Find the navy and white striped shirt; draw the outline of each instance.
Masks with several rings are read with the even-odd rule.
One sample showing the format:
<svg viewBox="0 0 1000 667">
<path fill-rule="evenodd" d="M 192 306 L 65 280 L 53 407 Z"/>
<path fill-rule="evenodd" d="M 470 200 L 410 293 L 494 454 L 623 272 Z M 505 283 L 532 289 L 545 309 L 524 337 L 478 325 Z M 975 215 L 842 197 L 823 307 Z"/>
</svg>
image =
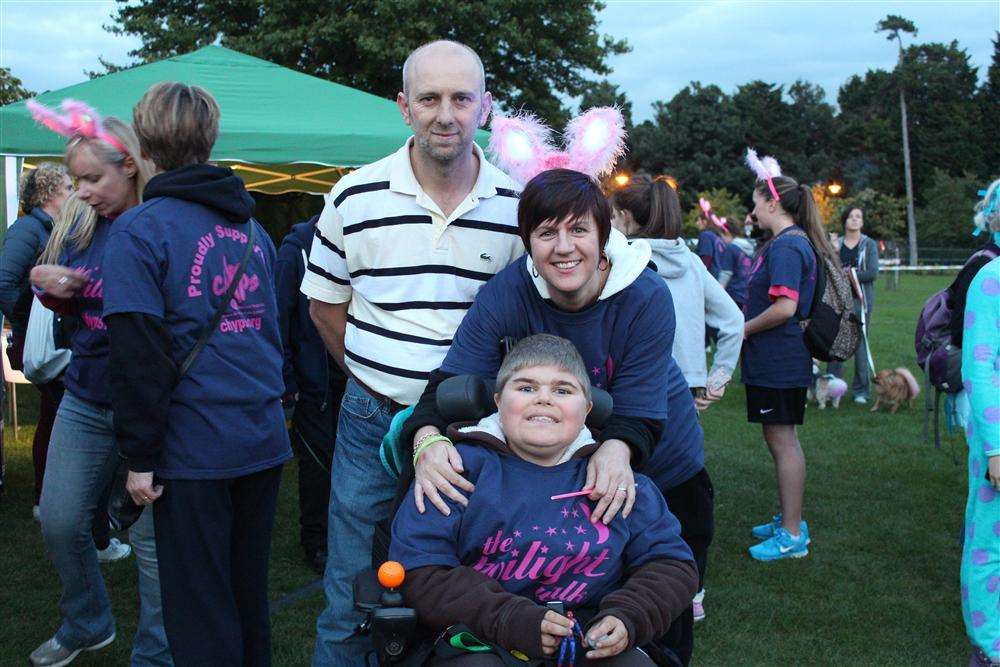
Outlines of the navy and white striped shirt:
<svg viewBox="0 0 1000 667">
<path fill-rule="evenodd" d="M 412 171 L 408 142 L 399 151 L 343 177 L 334 188 L 319 220 L 301 290 L 307 297 L 328 303 L 350 302 L 345 339 L 345 361 L 352 374 L 371 389 L 407 406 L 417 402 L 430 373 L 439 367 L 447 352 L 453 335 L 480 288 L 489 279 L 525 252 L 516 223 L 519 185 L 486 160 L 479 146 L 474 146 L 481 167 L 472 191 L 450 216 L 445 216 L 435 202 L 422 190 Z"/>
</svg>

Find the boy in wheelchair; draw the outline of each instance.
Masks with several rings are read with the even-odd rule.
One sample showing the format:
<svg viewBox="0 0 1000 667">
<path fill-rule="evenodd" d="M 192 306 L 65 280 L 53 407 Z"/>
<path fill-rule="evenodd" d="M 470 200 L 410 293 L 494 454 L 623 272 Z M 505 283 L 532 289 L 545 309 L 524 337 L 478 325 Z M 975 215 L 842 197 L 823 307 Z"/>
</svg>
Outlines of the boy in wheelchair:
<svg viewBox="0 0 1000 667">
<path fill-rule="evenodd" d="M 406 495 L 393 522 L 389 556 L 407 569 L 402 595 L 426 629 L 439 636 L 433 662 L 460 665 L 511 664 L 511 656 L 536 662 L 558 658 L 560 665 L 596 661 L 617 667 L 654 664 L 638 647 L 654 641 L 689 604 L 697 585 L 697 574 L 690 550 L 680 537 L 679 523 L 668 510 L 660 492 L 647 477 L 636 475 L 637 498 L 630 516 L 618 516 L 607 525 L 590 521 L 592 502 L 581 491 L 586 480 L 587 458 L 597 447 L 584 422 L 591 407 L 591 389 L 584 363 L 571 342 L 543 333 L 521 340 L 504 360 L 497 377 L 495 401 L 500 412 L 475 423 L 454 425 L 448 432 L 461 453 L 467 478 L 476 486 L 465 507 L 450 501 L 450 514 L 416 512 L 412 491 Z M 458 623 L 483 644 L 478 653 L 451 650 L 463 642 L 449 641 Z"/>
</svg>

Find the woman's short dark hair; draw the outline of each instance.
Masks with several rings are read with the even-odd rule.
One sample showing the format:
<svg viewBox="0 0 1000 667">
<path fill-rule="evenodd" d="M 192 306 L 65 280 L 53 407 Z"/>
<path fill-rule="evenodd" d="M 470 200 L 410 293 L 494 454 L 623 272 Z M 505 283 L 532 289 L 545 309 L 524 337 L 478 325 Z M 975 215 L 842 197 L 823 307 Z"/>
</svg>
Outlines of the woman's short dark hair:
<svg viewBox="0 0 1000 667">
<path fill-rule="evenodd" d="M 530 253 L 530 236 L 538 226 L 548 221 L 561 221 L 568 218 L 582 218 L 590 215 L 596 224 L 599 238 L 599 247 L 603 249 L 610 235 L 611 227 L 611 208 L 599 184 L 592 178 L 580 172 L 567 169 L 553 169 L 542 172 L 528 182 L 521 194 L 518 209 L 518 230 L 526 249 Z"/>
<path fill-rule="evenodd" d="M 852 211 L 857 210 L 861 212 L 863 219 L 865 214 L 864 209 L 860 206 L 849 206 L 842 211 L 841 216 L 841 226 L 846 228 L 846 220 L 850 215 Z"/>
</svg>

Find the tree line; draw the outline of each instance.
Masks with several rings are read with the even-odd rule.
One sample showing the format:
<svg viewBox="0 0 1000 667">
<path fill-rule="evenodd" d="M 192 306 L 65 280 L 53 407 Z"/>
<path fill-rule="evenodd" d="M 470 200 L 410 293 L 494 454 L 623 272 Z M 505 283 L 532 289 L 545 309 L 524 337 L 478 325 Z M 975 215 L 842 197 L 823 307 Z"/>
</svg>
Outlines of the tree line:
<svg viewBox="0 0 1000 667">
<path fill-rule="evenodd" d="M 668 100 L 655 101 L 653 119 L 633 125 L 629 96 L 602 77 L 611 73 L 607 58 L 630 51 L 627 41 L 599 33 L 598 14 L 605 6 L 597 0 L 481 0 L 475 3 L 455 3 L 448 0 L 370 0 L 362 6 L 348 0 L 200 0 L 194 12 L 190 0 L 119 0 L 108 31 L 138 36 L 143 44 L 130 54 L 135 61 L 124 65 L 101 62 L 107 72 L 184 53 L 215 43 L 388 98 L 398 92 L 402 62 L 411 49 L 434 38 L 452 38 L 471 45 L 483 59 L 489 89 L 509 107 L 528 109 L 560 128 L 575 110 L 602 104 L 619 104 L 628 121 L 630 150 L 626 168 L 674 175 L 684 204 L 695 206 L 699 193 L 711 192 L 745 205 L 750 183 L 741 157 L 747 145 L 777 157 L 787 173 L 811 185 L 837 182 L 843 186 L 842 196 L 820 204 L 832 218 L 844 206 L 862 202 L 870 211 L 871 232 L 895 240 L 906 236 L 898 86 L 906 90 L 920 245 L 971 245 L 968 220 L 977 189 L 1000 172 L 1000 32 L 995 36 L 992 62 L 981 86 L 967 52 L 957 43 L 911 43 L 893 71 L 875 69 L 851 77 L 837 90 L 836 107 L 828 103 L 823 88 L 804 80 L 787 86 L 756 80 L 728 92 L 715 85 L 693 81 Z M 4 94 L 26 93 L 8 71 L 2 73 Z"/>
</svg>

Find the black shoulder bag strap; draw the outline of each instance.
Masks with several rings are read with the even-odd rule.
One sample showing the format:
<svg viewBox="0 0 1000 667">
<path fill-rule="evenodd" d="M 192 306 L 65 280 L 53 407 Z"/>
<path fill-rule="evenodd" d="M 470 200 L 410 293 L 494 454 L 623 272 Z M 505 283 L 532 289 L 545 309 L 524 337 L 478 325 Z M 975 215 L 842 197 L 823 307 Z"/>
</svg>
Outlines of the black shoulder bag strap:
<svg viewBox="0 0 1000 667">
<path fill-rule="evenodd" d="M 252 217 L 248 223 L 248 242 L 243 256 L 240 263 L 220 304 L 217 308 L 209 325 L 202 333 L 195 345 L 184 360 L 178 370 L 177 381 L 181 379 L 188 371 L 200 353 L 204 348 L 212 334 L 218 326 L 228 307 L 241 281 L 253 252 L 256 222 Z"/>
</svg>

